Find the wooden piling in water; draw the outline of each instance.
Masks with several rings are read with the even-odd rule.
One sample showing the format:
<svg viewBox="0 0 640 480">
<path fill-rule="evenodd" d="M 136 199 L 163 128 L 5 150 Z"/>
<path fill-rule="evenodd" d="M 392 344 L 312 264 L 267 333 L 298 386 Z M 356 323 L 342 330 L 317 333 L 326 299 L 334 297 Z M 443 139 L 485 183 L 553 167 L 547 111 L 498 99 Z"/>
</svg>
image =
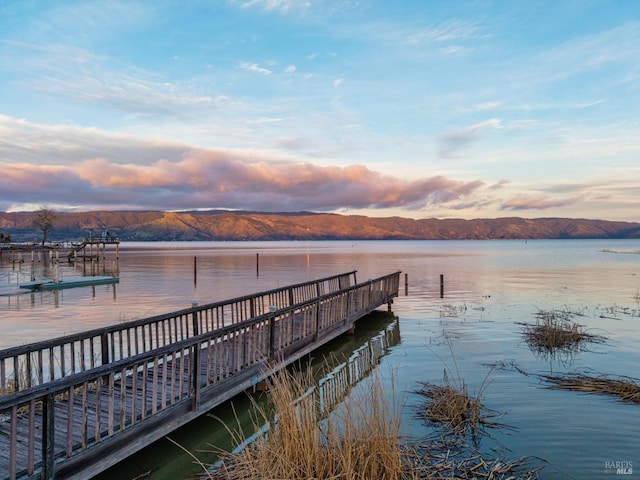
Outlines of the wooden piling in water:
<svg viewBox="0 0 640 480">
<path fill-rule="evenodd" d="M 443 298 L 444 296 L 444 275 L 442 274 L 440 274 L 440 298 Z"/>
</svg>

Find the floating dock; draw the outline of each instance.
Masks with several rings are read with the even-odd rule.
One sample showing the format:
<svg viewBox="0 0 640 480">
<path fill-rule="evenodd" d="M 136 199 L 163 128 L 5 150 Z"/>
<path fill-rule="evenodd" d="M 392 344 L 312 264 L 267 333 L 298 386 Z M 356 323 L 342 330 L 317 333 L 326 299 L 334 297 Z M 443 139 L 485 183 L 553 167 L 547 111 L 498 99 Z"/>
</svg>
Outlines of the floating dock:
<svg viewBox="0 0 640 480">
<path fill-rule="evenodd" d="M 110 276 L 88 276 L 84 277 L 69 277 L 56 282 L 52 279 L 47 279 L 37 280 L 21 283 L 20 283 L 18 288 L 32 290 L 53 290 L 105 284 L 110 284 L 119 283 L 119 278 Z"/>
</svg>

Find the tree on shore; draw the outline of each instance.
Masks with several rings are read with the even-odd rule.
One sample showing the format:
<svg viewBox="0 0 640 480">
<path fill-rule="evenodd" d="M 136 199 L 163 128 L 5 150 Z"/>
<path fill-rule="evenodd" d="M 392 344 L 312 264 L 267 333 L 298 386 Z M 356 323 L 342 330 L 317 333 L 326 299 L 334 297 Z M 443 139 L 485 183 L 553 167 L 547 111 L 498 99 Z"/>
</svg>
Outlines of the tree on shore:
<svg viewBox="0 0 640 480">
<path fill-rule="evenodd" d="M 42 245 L 44 245 L 47 239 L 49 233 L 54 227 L 56 216 L 53 211 L 45 207 L 41 207 L 35 214 L 35 216 L 32 222 L 32 226 L 36 228 L 42 232 Z"/>
<path fill-rule="evenodd" d="M 0 243 L 9 243 L 11 242 L 11 238 L 10 234 L 5 235 L 5 234 L 0 232 Z"/>
</svg>

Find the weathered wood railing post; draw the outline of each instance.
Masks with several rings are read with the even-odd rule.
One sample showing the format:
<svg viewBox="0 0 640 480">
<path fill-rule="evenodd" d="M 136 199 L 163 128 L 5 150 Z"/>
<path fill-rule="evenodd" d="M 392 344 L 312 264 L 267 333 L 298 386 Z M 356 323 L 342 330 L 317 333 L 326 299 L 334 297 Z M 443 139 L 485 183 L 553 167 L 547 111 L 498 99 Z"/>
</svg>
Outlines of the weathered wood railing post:
<svg viewBox="0 0 640 480">
<path fill-rule="evenodd" d="M 191 363 L 192 367 L 192 386 L 191 390 L 192 402 L 191 404 L 193 412 L 197 410 L 200 402 L 200 383 L 199 379 L 200 371 L 200 343 L 196 342 L 192 348 L 192 359 Z M 193 336 L 198 336 L 200 332 L 197 311 L 192 312 Z"/>
<path fill-rule="evenodd" d="M 110 363 L 109 352 L 108 336 L 106 332 L 101 333 L 101 359 L 102 365 L 106 365 Z"/>
<path fill-rule="evenodd" d="M 13 479 L 16 477 L 16 464 L 17 456 L 16 451 L 17 447 L 15 439 L 17 438 L 17 406 L 13 405 L 11 408 L 11 416 L 10 433 L 10 437 L 11 441 L 9 449 L 9 477 Z"/>
<path fill-rule="evenodd" d="M 14 387 L 15 391 L 19 391 L 23 388 L 20 381 L 20 373 L 19 360 L 17 354 L 13 359 L 13 364 L 14 362 L 13 368 L 14 368 L 13 372 L 14 378 L 13 377 L 14 383 Z"/>
<path fill-rule="evenodd" d="M 269 319 L 269 359 L 272 360 L 275 358 L 275 314 L 272 313 Z"/>
<path fill-rule="evenodd" d="M 348 319 L 350 317 L 351 309 L 351 305 L 357 302 L 357 299 L 359 295 L 358 289 L 350 289 L 345 303 L 345 307 L 344 307 L 346 311 L 344 313 L 345 319 Z M 350 334 L 355 334 L 355 322 L 353 322 L 349 331 L 347 332 Z"/>
<path fill-rule="evenodd" d="M 32 386 L 32 373 L 31 354 L 27 352 L 26 356 L 25 369 L 26 367 L 25 375 L 25 379 L 27 384 L 27 388 L 31 388 Z"/>
<path fill-rule="evenodd" d="M 54 396 L 53 393 L 48 393 L 43 399 L 42 451 L 42 479 L 48 480 L 54 478 L 54 461 L 55 453 L 54 449 L 55 437 Z"/>
<path fill-rule="evenodd" d="M 321 304 L 319 300 L 318 299 L 315 303 L 316 307 L 316 313 L 315 326 L 314 336 L 313 338 L 316 342 L 319 336 L 320 322 L 320 316 Z"/>
</svg>

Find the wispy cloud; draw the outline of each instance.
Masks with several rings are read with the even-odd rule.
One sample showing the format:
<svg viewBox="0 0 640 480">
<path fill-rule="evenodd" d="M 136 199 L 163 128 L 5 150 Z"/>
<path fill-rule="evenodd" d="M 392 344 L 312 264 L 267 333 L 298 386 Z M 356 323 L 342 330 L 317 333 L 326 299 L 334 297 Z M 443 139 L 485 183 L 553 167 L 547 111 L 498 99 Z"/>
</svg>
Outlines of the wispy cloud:
<svg viewBox="0 0 640 480">
<path fill-rule="evenodd" d="M 502 128 L 502 125 L 499 119 L 494 118 L 464 128 L 451 131 L 441 136 L 440 141 L 439 156 L 443 158 L 459 158 L 470 145 L 482 139 L 489 131 Z"/>
<path fill-rule="evenodd" d="M 277 11 L 285 14 L 293 10 L 306 10 L 311 6 L 311 2 L 307 0 L 229 0 L 231 4 L 238 4 L 242 8 L 259 8 L 266 11 Z"/>
<path fill-rule="evenodd" d="M 238 68 L 252 72 L 259 73 L 265 75 L 271 75 L 272 71 L 266 68 L 258 66 L 258 65 L 254 63 L 244 62 L 240 62 L 238 66 Z"/>
<path fill-rule="evenodd" d="M 458 110 L 459 113 L 467 114 L 471 113 L 482 112 L 490 110 L 495 110 L 502 106 L 502 102 L 498 101 L 487 101 L 470 106 L 466 106 L 459 109 Z"/>
<path fill-rule="evenodd" d="M 578 103 L 570 105 L 569 104 L 569 108 L 578 109 L 582 109 L 587 108 L 601 104 L 605 102 L 607 100 L 603 99 L 598 99 L 600 100 L 596 100 L 582 103 Z"/>
<path fill-rule="evenodd" d="M 436 25 L 429 26 L 419 31 L 409 34 L 407 40 L 407 44 L 412 45 L 419 45 L 427 43 L 446 43 L 472 40 L 476 40 L 480 38 L 487 38 L 488 34 L 485 30 L 485 28 L 479 21 L 451 19 Z"/>
<path fill-rule="evenodd" d="M 491 190 L 499 190 L 508 185 L 512 182 L 511 181 L 506 179 L 503 179 L 489 186 L 490 191 Z"/>
<path fill-rule="evenodd" d="M 580 36 L 560 44 L 554 44 L 538 50 L 524 63 L 519 59 L 511 59 L 502 73 L 498 75 L 499 81 L 512 92 L 521 94 L 537 89 L 557 85 L 590 72 L 599 76 L 598 84 L 608 90 L 626 85 L 630 86 L 635 85 L 640 74 L 637 59 L 640 54 L 640 21 L 635 20 L 610 29 Z M 586 86 L 592 85 L 590 80 L 573 85 L 574 94 L 594 93 L 589 90 L 582 91 L 582 83 Z M 592 99 L 579 104 L 601 103 L 601 98 Z"/>
<path fill-rule="evenodd" d="M 578 202 L 578 198 L 569 198 L 557 199 L 542 195 L 535 195 L 517 195 L 504 202 L 501 207 L 502 210 L 513 210 L 517 211 L 530 210 L 546 210 L 546 209 L 563 207 L 574 204 Z"/>
<path fill-rule="evenodd" d="M 66 46 L 40 46 L 18 42 L 11 42 L 13 53 L 11 63 L 13 70 L 19 70 L 25 75 L 20 86 L 57 98 L 66 98 L 79 103 L 108 106 L 125 112 L 144 115 L 149 114 L 181 117 L 188 112 L 218 107 L 225 99 L 224 95 L 216 98 L 191 93 L 186 85 L 164 81 L 151 73 L 106 57 L 98 56 L 78 48 Z"/>
<path fill-rule="evenodd" d="M 178 160 L 189 148 L 180 143 L 164 140 L 150 140 L 142 137 L 118 133 L 111 133 L 95 128 L 79 127 L 75 125 L 47 125 L 30 122 L 26 120 L 0 115 L 0 165 L 29 162 L 35 165 L 62 165 L 73 166 L 76 162 L 105 155 L 107 151 L 112 162 L 129 162 L 133 159 L 140 164 L 150 163 L 160 158 Z"/>
<path fill-rule="evenodd" d="M 282 118 L 270 118 L 265 117 L 254 120 L 248 120 L 247 123 L 250 124 L 254 125 L 265 124 L 278 123 L 282 122 Z"/>
</svg>

